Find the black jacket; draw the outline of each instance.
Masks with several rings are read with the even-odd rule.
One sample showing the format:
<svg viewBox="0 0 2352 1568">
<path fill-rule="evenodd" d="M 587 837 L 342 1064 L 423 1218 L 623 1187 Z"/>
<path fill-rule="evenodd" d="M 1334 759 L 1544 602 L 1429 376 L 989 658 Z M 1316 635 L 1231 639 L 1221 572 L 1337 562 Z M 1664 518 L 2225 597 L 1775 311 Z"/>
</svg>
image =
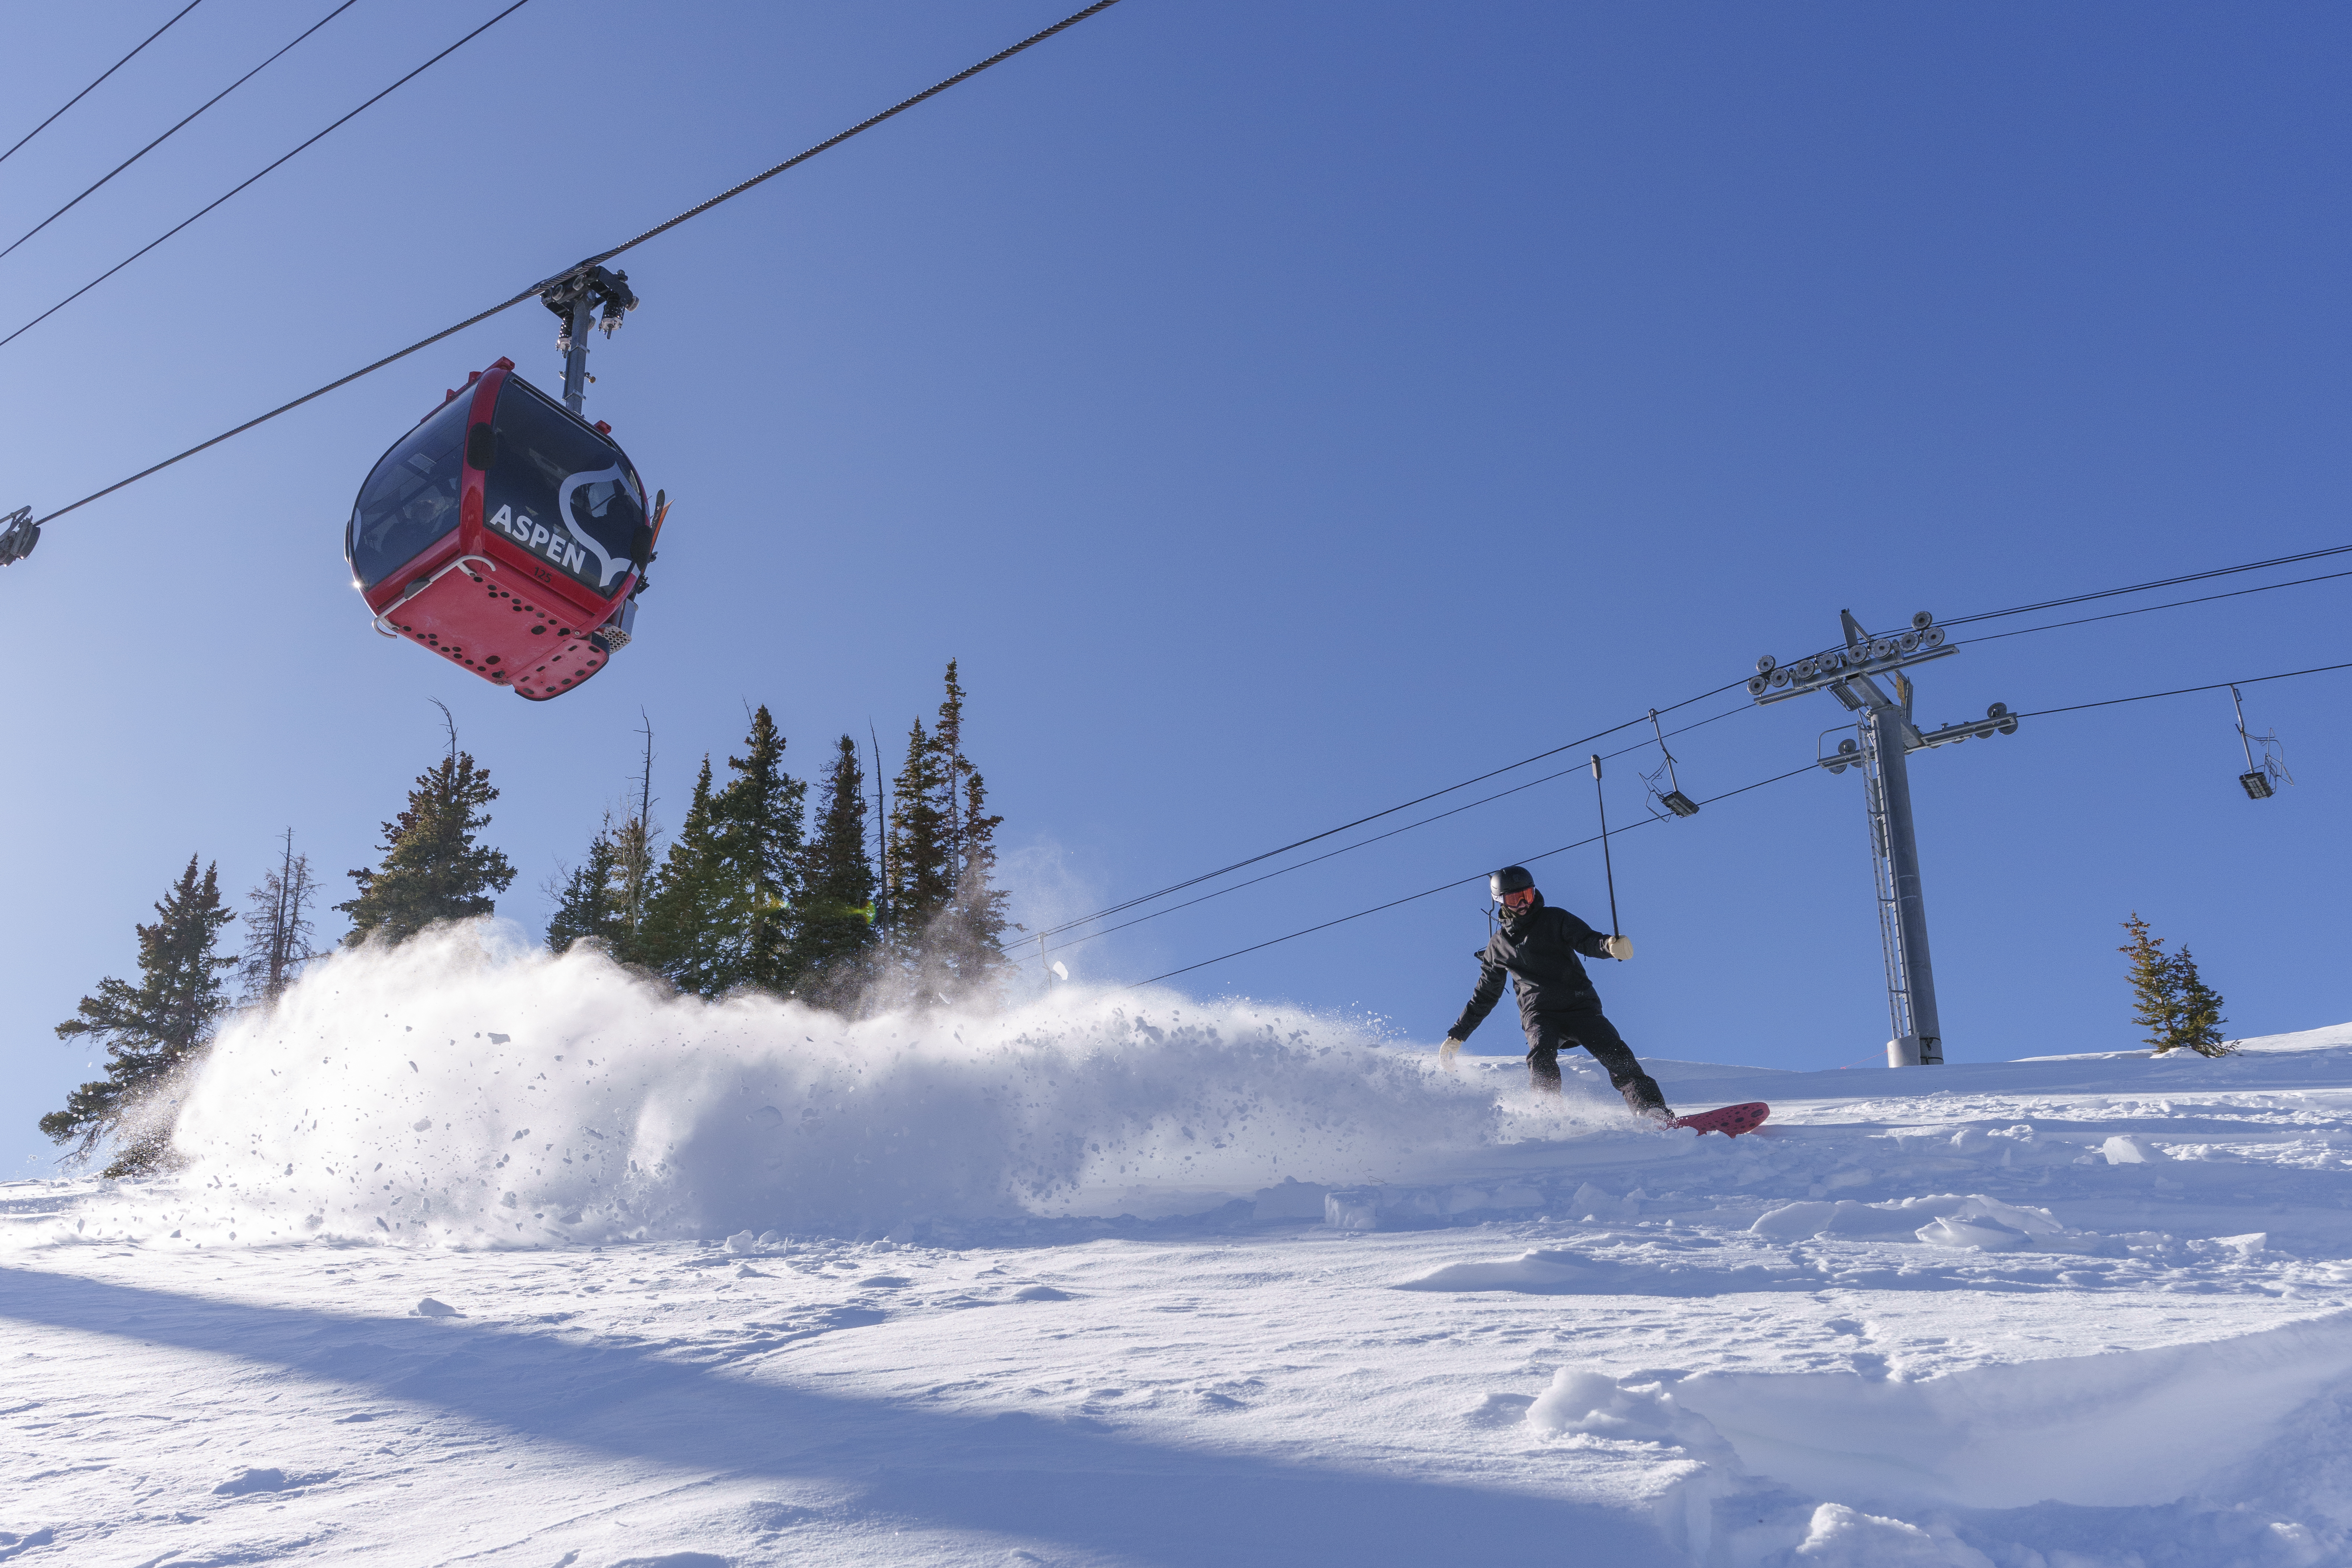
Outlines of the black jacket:
<svg viewBox="0 0 2352 1568">
<path fill-rule="evenodd" d="M 1567 910 L 1545 904 L 1539 892 L 1533 906 L 1523 913 L 1507 918 L 1480 955 L 1481 970 L 1475 994 L 1449 1032 L 1451 1037 L 1466 1039 L 1499 1001 L 1507 974 L 1515 979 L 1523 1029 L 1531 1027 L 1538 1016 L 1598 1011 L 1601 1001 L 1578 956 L 1602 957 L 1607 938 Z"/>
</svg>

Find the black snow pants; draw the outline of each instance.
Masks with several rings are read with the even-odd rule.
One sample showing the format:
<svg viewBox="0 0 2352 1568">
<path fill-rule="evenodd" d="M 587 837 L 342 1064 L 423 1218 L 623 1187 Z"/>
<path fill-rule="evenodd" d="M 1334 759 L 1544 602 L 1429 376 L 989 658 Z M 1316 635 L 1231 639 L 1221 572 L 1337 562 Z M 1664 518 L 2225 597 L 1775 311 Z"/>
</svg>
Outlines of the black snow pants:
<svg viewBox="0 0 2352 1568">
<path fill-rule="evenodd" d="M 1538 1013 L 1526 1025 L 1532 1089 L 1538 1093 L 1560 1094 L 1562 1079 L 1558 1057 L 1559 1049 L 1581 1047 L 1603 1067 L 1612 1083 L 1635 1114 L 1655 1117 L 1669 1111 L 1657 1083 L 1644 1071 L 1612 1024 L 1598 1009 L 1573 1013 Z"/>
</svg>

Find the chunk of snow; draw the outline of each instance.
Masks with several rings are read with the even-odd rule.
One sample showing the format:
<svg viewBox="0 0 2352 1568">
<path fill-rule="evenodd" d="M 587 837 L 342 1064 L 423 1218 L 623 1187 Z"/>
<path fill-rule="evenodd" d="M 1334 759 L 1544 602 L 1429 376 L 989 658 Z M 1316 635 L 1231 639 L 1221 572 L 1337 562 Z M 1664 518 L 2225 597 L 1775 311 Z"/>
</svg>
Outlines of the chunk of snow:
<svg viewBox="0 0 2352 1568">
<path fill-rule="evenodd" d="M 412 1310 L 412 1314 L 431 1318 L 443 1318 L 465 1315 L 457 1310 L 430 1296 L 421 1299 Z"/>
<path fill-rule="evenodd" d="M 1904 1206 L 1937 1214 L 1937 1217 L 1916 1232 L 1918 1240 L 1932 1245 L 1987 1251 L 1999 1251 L 2035 1246 L 2065 1236 L 2067 1228 L 2045 1209 L 2004 1203 L 1978 1194 L 1958 1200 L 1909 1200 Z"/>
<path fill-rule="evenodd" d="M 1915 1233 L 1920 1241 L 1932 1245 L 1987 1251 L 2005 1250 L 2030 1246 L 2032 1238 L 2024 1232 L 1990 1219 L 1943 1216 Z"/>
<path fill-rule="evenodd" d="M 1807 1537 L 1790 1552 L 1790 1567 L 1821 1568 L 1995 1568 L 1994 1561 L 1958 1539 L 1948 1526 L 1937 1525 L 1925 1529 L 1894 1518 L 1867 1514 L 1842 1504 L 1823 1503 L 1814 1510 Z"/>
<path fill-rule="evenodd" d="M 1528 1407 L 1526 1424 L 1546 1437 L 1576 1433 L 1622 1439 L 1671 1442 L 1688 1447 L 1720 1450 L 1722 1442 L 1706 1422 L 1680 1408 L 1674 1395 L 1655 1382 L 1628 1385 L 1619 1378 L 1591 1368 L 1564 1367 L 1556 1372 L 1549 1386 Z"/>
<path fill-rule="evenodd" d="M 725 1251 L 730 1254 L 740 1254 L 755 1251 L 759 1245 L 753 1232 L 747 1228 L 726 1237 L 723 1244 Z"/>
<path fill-rule="evenodd" d="M 1515 1259 L 1488 1262 L 1464 1262 L 1446 1265 L 1419 1277 L 1399 1282 L 1393 1288 L 1402 1289 L 1443 1291 L 1506 1290 L 1541 1294 L 1576 1289 L 1594 1279 L 1593 1270 L 1571 1261 L 1568 1253 L 1530 1251 Z"/>
<path fill-rule="evenodd" d="M 2117 1134 L 2105 1139 L 2100 1149 L 2109 1165 L 2147 1163 L 2162 1161 L 2166 1158 L 2158 1149 L 2142 1139 L 2128 1134 Z"/>
</svg>

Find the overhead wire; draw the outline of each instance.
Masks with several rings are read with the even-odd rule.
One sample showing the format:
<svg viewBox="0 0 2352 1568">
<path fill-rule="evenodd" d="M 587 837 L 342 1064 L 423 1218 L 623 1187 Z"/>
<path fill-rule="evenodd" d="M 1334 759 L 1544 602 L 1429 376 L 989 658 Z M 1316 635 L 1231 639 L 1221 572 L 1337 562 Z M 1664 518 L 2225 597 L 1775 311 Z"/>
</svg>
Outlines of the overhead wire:
<svg viewBox="0 0 2352 1568">
<path fill-rule="evenodd" d="M 1503 766 L 1227 865 L 1034 933 L 1047 938 L 1108 917 L 1370 823 L 1646 721 L 1650 714 L 1646 711 L 1641 716 L 1570 741 Z M 1655 711 L 1667 713 L 1743 685 L 1736 680 Z"/>
<path fill-rule="evenodd" d="M 1488 873 L 1485 871 L 1346 915 L 1215 957 L 1169 971 L 1123 988 L 1134 989 L 1262 950 L 1417 900 L 1486 880 Z M 1731 790 L 1697 803 L 1702 805 L 1709 805 L 1816 770 L 1818 763 L 1810 764 Z M 1517 864 L 1528 865 L 1600 841 L 1603 836 L 1598 834 L 1521 859 Z M 1637 830 L 1661 819 L 1649 817 L 1609 831 L 1611 837 Z"/>
<path fill-rule="evenodd" d="M 1107 9 L 1118 0 L 1098 0 L 1094 4 L 782 162 L 614 247 L 555 276 L 561 278 L 611 258 L 852 138 Z M 33 521 L 37 528 L 232 438 L 536 297 L 555 279 L 550 279 L 343 376 Z M 485 29 L 526 2 L 517 1 L 484 26 Z"/>
<path fill-rule="evenodd" d="M 504 9 L 241 183 L 70 293 L 0 340 L 0 347 L 5 346 L 261 179 L 490 28 L 530 1 L 513 0 Z"/>
<path fill-rule="evenodd" d="M 190 0 L 187 4 L 129 52 L 4 153 L 0 153 L 0 162 L 4 162 L 66 112 L 195 7 L 202 0 Z"/>
<path fill-rule="evenodd" d="M 2010 637 L 2189 605 L 2352 576 L 2350 570 L 2165 603 L 2007 631 L 1986 634 L 1958 640 L 1970 645 Z"/>
<path fill-rule="evenodd" d="M 2021 719 L 2073 712 L 2167 697 L 2224 689 L 2315 674 L 2352 669 L 2352 663 L 2340 663 L 2252 678 L 2246 678 L 2118 698 L 2062 706 L 2018 713 L 2015 717 Z"/>
<path fill-rule="evenodd" d="M 4 248 L 0 248 L 0 258 L 5 257 L 147 154 L 248 80 L 358 2 L 344 0 L 335 8 L 171 127 Z"/>
<path fill-rule="evenodd" d="M 1948 627 L 2067 605 L 2127 594 L 2147 591 L 2251 571 L 2296 563 L 2352 552 L 2352 543 L 2139 584 L 2039 602 L 2000 610 L 1944 619 L 1940 624 Z"/>
<path fill-rule="evenodd" d="M 1056 932 L 1045 931 L 1024 940 L 1020 952 L 1012 955 L 1024 962 L 1032 955 L 1041 959 L 1093 940 L 1319 863 L 1543 784 L 1585 773 L 1583 764 L 1547 774 L 1472 802 L 1223 888 L 1046 948 L 1041 940 Z M 1737 713 L 1753 710 L 1749 704 L 1743 705 L 1665 732 L 1668 737 L 1680 735 Z M 1654 742 L 1646 741 L 1603 754 L 1604 761 L 1642 750 Z M 1026 951 L 1027 941 L 1040 942 L 1034 955 Z"/>
<path fill-rule="evenodd" d="M 1122 989 L 1135 989 L 1277 945 L 1345 923 L 1484 880 L 1487 873 L 1481 872 L 1328 921 L 1134 983 Z M 2349 662 L 2021 712 L 2016 718 L 2035 718 L 2174 696 L 2223 689 L 2327 672 L 2352 670 Z M 1818 770 L 1822 764 L 1817 761 L 1708 798 L 1697 804 L 1706 805 Z M 1602 836 L 1597 834 L 1521 860 L 1519 864 L 1529 864 L 1599 841 Z M 1635 831 L 1661 819 L 1652 816 L 1609 831 L 1612 836 Z"/>
<path fill-rule="evenodd" d="M 1590 735 L 1414 799 L 1296 841 L 1288 845 L 1183 880 L 1100 910 L 1024 936 L 1017 957 L 1022 963 L 1033 956 L 1040 959 L 1076 944 L 1077 941 L 1045 946 L 1045 940 L 1065 933 L 1085 924 L 1114 915 L 1280 855 L 1458 790 L 1640 723 L 1638 719 Z M 1986 642 L 2137 615 L 2352 576 L 2352 572 L 2330 574 L 2144 606 L 2101 616 L 2083 617 L 1961 639 L 1969 643 Z M 1538 784 L 1564 777 L 1566 773 L 1555 773 L 1433 816 L 1334 851 L 1297 862 L 1291 866 L 1235 884 L 1226 892 L 1255 885 L 1292 869 L 1299 869 L 1356 848 L 1383 840 L 1505 797 Z M 2333 549 L 2278 560 L 2188 574 L 2163 581 L 2169 584 L 2195 581 L 2336 553 Z M 2141 584 L 2138 589 L 2113 589 L 2049 604 L 2077 603 L 2164 584 Z M 1717 694 L 1743 683 L 1735 682 L 1658 710 L 1663 714 Z M 1131 927 L 1155 916 L 1146 916 L 1112 926 L 1076 940 L 1081 942 Z M 1993 612 L 1941 623 L 1948 626 L 1987 619 L 2015 612 Z M 1218 894 L 1211 894 L 1173 905 L 1159 913 L 1166 913 L 1191 907 Z M 1612 758 L 1638 751 L 1652 742 L 1646 741 L 1604 755 Z M 1749 705 L 1744 704 L 1699 723 L 1710 723 L 1735 713 L 1751 710 Z M 1665 732 L 1669 735 L 1679 735 L 1700 726 L 1693 724 Z"/>
</svg>

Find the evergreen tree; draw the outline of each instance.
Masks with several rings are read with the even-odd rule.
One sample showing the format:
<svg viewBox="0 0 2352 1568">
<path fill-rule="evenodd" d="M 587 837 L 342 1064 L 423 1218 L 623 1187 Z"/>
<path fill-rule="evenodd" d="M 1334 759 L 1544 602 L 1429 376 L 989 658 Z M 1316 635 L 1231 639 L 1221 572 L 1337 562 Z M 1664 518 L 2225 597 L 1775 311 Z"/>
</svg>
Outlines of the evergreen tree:
<svg viewBox="0 0 2352 1568">
<path fill-rule="evenodd" d="M 869 963 L 877 938 L 876 923 L 877 879 L 866 850 L 863 769 L 853 739 L 845 733 L 824 779 L 824 805 L 803 858 L 794 957 L 802 994 L 824 1005 L 844 1010 L 853 1005 L 869 979 Z"/>
<path fill-rule="evenodd" d="M 220 929 L 236 917 L 220 903 L 215 868 L 208 865 L 199 879 L 194 857 L 156 910 L 158 921 L 136 926 L 141 979 L 136 986 L 110 975 L 79 1003 L 78 1016 L 56 1026 L 57 1035 L 68 1041 L 86 1035 L 106 1046 L 107 1077 L 70 1091 L 65 1110 L 42 1116 L 39 1129 L 58 1144 L 74 1144 L 68 1158 L 85 1161 L 102 1139 L 127 1128 L 129 1135 L 104 1175 L 121 1176 L 155 1169 L 169 1152 L 170 1119 L 157 1103 L 174 1074 L 202 1050 L 227 1002 L 219 977 L 239 961 L 213 953 Z"/>
<path fill-rule="evenodd" d="M 992 835 L 1003 819 L 986 813 L 984 783 L 961 747 L 964 696 L 956 661 L 946 668 L 944 699 L 929 734 L 919 721 L 910 732 L 907 763 L 898 779 L 887 858 L 891 945 L 898 958 L 921 976 L 926 989 L 961 994 L 986 991 L 1006 961 L 1001 946 L 1006 895 L 991 883 L 995 860 Z"/>
<path fill-rule="evenodd" d="M 781 764 L 787 743 L 764 705 L 753 713 L 744 756 L 728 759 L 733 778 L 717 789 L 707 756 L 684 824 L 656 879 L 642 935 L 644 960 L 683 990 L 714 998 L 744 986 L 789 994 L 795 984 L 793 929 L 803 844 L 804 783 L 787 774 Z"/>
<path fill-rule="evenodd" d="M 2128 978 L 2134 995 L 2133 1020 L 2144 1032 L 2144 1038 L 2158 1054 L 2168 1049 L 2172 1027 L 2175 1004 L 2170 955 L 2165 952 L 2163 939 L 2153 937 L 2150 925 L 2135 912 L 2123 925 L 2131 940 L 2117 950 L 2129 959 Z"/>
<path fill-rule="evenodd" d="M 727 978 L 727 989 L 748 985 L 779 994 L 790 994 L 796 980 L 793 936 L 804 845 L 804 783 L 783 772 L 782 762 L 787 743 L 764 704 L 755 710 L 746 742 L 747 756 L 729 758 L 732 777 L 714 803 L 721 855 L 720 863 L 730 906 L 741 915 L 740 964 Z"/>
<path fill-rule="evenodd" d="M 456 749 L 453 736 L 451 752 L 438 765 L 418 776 L 396 821 L 383 825 L 384 856 L 380 868 L 350 871 L 359 889 L 353 900 L 333 906 L 353 922 L 344 944 L 356 947 L 378 933 L 391 942 L 405 942 L 434 922 L 488 915 L 495 911 L 494 893 L 506 891 L 517 873 L 502 852 L 477 842 L 476 836 L 491 819 L 479 810 L 499 795 L 470 755 Z"/>
<path fill-rule="evenodd" d="M 2205 1057 L 2219 1057 L 2231 1054 L 2233 1047 L 2227 1043 L 2221 1032 L 2223 998 L 2202 981 L 2189 948 L 2184 944 L 2171 960 L 2175 1016 L 2169 1044 L 2166 1048 L 2187 1048 Z"/>
<path fill-rule="evenodd" d="M 904 957 L 919 953 L 927 929 L 946 906 L 953 889 L 950 860 L 955 802 L 950 789 L 947 767 L 935 740 L 918 719 L 910 729 L 905 764 L 894 782 L 896 796 L 889 814 L 888 866 L 888 904 L 892 942 Z"/>
<path fill-rule="evenodd" d="M 971 768 L 961 749 L 964 691 L 960 682 L 959 661 L 950 658 L 945 668 L 943 699 L 932 731 L 932 744 L 940 758 L 950 885 L 951 889 L 959 878 L 963 851 L 961 807 Z"/>
<path fill-rule="evenodd" d="M 2124 925 L 2132 939 L 2119 950 L 2131 961 L 2128 974 L 2135 996 L 2134 1019 L 2146 1032 L 2144 1037 L 2157 1055 L 2185 1047 L 2207 1057 L 2225 1056 L 2233 1051 L 2221 1034 L 2223 998 L 2204 983 L 2188 947 L 2167 955 L 2162 939 L 2154 937 L 2148 924 L 2135 913 Z"/>
<path fill-rule="evenodd" d="M 637 935 L 638 961 L 662 973 L 682 991 L 708 996 L 722 994 L 740 963 L 740 929 L 728 904 L 709 759 L 704 757 L 685 820 L 653 879 L 645 919 Z"/>
<path fill-rule="evenodd" d="M 616 898 L 618 856 L 608 817 L 606 826 L 593 838 L 583 864 L 570 871 L 559 894 L 558 907 L 547 931 L 550 949 L 560 955 L 582 939 L 593 939 L 611 952 L 626 943 L 626 921 Z"/>
<path fill-rule="evenodd" d="M 281 860 L 248 895 L 247 938 L 243 958 L 247 1002 L 268 1007 L 274 1006 L 304 962 L 316 955 L 310 946 L 314 932 L 309 911 L 318 890 L 306 857 L 291 850 L 293 832 L 290 827 L 284 832 Z"/>
<path fill-rule="evenodd" d="M 953 892 L 946 909 L 935 924 L 929 942 L 936 962 L 952 975 L 961 994 L 992 994 L 1002 972 L 1010 964 L 1001 941 L 1008 924 L 1003 910 L 1010 895 L 992 885 L 994 868 L 993 833 L 1003 818 L 986 813 L 984 779 L 975 768 L 965 773 L 963 809 L 955 836 L 961 855 Z"/>
</svg>

